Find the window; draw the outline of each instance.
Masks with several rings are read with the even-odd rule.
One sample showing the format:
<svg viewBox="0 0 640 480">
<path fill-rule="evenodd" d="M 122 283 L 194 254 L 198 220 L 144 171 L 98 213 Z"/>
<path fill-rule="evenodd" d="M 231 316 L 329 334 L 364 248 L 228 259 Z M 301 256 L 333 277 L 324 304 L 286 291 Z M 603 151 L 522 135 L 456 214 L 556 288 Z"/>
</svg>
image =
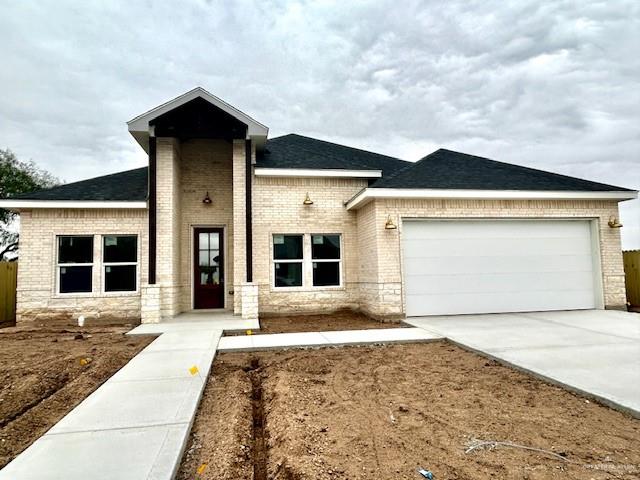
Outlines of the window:
<svg viewBox="0 0 640 480">
<path fill-rule="evenodd" d="M 93 236 L 58 236 L 58 260 L 57 264 L 58 274 L 58 284 L 60 293 L 73 293 L 92 292 L 93 246 Z"/>
<path fill-rule="evenodd" d="M 335 234 L 333 235 L 311 235 L 311 245 L 313 268 L 313 286 L 339 286 L 341 275 L 341 242 L 340 235 Z"/>
<path fill-rule="evenodd" d="M 137 287 L 137 236 L 103 236 L 103 243 L 104 292 L 117 292 L 136 291 Z"/>
<path fill-rule="evenodd" d="M 277 287 L 297 287 L 302 286 L 303 268 L 303 235 L 273 235 L 274 286 Z"/>
</svg>

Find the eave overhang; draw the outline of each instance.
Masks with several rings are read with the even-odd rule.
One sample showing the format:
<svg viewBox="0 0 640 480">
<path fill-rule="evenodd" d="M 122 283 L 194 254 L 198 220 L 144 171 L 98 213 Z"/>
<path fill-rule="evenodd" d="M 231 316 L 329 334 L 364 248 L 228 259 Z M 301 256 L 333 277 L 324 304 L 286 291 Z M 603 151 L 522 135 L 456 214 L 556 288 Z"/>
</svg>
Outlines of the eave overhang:
<svg viewBox="0 0 640 480">
<path fill-rule="evenodd" d="M 254 173 L 256 176 L 279 177 L 314 177 L 335 178 L 339 177 L 346 178 L 382 178 L 382 170 L 362 170 L 340 169 L 313 169 L 291 168 L 274 168 L 254 167 Z"/>
<path fill-rule="evenodd" d="M 147 209 L 147 201 L 88 201 L 66 200 L 40 200 L 0 199 L 0 207 L 9 210 L 16 211 L 32 209 Z"/>
<path fill-rule="evenodd" d="M 638 191 L 535 191 L 513 190 L 491 190 L 413 189 L 365 188 L 345 203 L 347 210 L 355 210 L 376 199 L 463 199 L 506 200 L 606 200 L 621 201 L 634 199 L 638 197 Z"/>
</svg>

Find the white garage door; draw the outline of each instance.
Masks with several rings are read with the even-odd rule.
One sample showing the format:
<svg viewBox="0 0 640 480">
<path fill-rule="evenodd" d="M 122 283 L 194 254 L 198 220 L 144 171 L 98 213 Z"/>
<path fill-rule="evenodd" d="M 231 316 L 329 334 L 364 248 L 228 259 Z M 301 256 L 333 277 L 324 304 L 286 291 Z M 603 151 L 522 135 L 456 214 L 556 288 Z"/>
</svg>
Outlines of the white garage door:
<svg viewBox="0 0 640 480">
<path fill-rule="evenodd" d="M 402 234 L 406 306 L 406 316 L 535 311 L 573 309 L 588 309 L 596 307 L 596 287 L 590 221 L 542 220 L 490 220 L 450 221 L 404 220 Z"/>
</svg>

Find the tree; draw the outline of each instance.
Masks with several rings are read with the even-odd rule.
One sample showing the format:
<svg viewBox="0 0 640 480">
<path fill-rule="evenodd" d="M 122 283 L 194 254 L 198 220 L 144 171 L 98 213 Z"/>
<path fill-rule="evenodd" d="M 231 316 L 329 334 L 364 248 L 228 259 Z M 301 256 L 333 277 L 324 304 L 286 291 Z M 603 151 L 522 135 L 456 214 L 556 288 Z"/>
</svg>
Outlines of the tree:
<svg viewBox="0 0 640 480">
<path fill-rule="evenodd" d="M 10 198 L 15 195 L 51 187 L 60 184 L 60 180 L 45 170 L 40 168 L 32 161 L 25 162 L 19 160 L 10 149 L 0 149 L 0 198 Z M 0 208 L 0 262 L 16 255 L 18 248 L 18 233 L 11 229 L 11 225 L 15 220 L 18 214 L 14 212 Z"/>
</svg>

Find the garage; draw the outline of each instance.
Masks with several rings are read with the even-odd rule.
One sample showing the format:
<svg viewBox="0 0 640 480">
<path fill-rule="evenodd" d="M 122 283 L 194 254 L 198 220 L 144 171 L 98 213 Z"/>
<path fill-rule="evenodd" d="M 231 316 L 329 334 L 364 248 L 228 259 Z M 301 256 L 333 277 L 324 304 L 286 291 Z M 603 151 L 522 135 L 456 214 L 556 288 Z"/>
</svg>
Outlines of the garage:
<svg viewBox="0 0 640 480">
<path fill-rule="evenodd" d="M 407 316 L 589 309 L 601 307 L 599 265 L 595 259 L 591 220 L 514 220 L 510 219 L 446 220 L 415 220 L 404 219 L 402 230 L 404 290 Z"/>
</svg>

